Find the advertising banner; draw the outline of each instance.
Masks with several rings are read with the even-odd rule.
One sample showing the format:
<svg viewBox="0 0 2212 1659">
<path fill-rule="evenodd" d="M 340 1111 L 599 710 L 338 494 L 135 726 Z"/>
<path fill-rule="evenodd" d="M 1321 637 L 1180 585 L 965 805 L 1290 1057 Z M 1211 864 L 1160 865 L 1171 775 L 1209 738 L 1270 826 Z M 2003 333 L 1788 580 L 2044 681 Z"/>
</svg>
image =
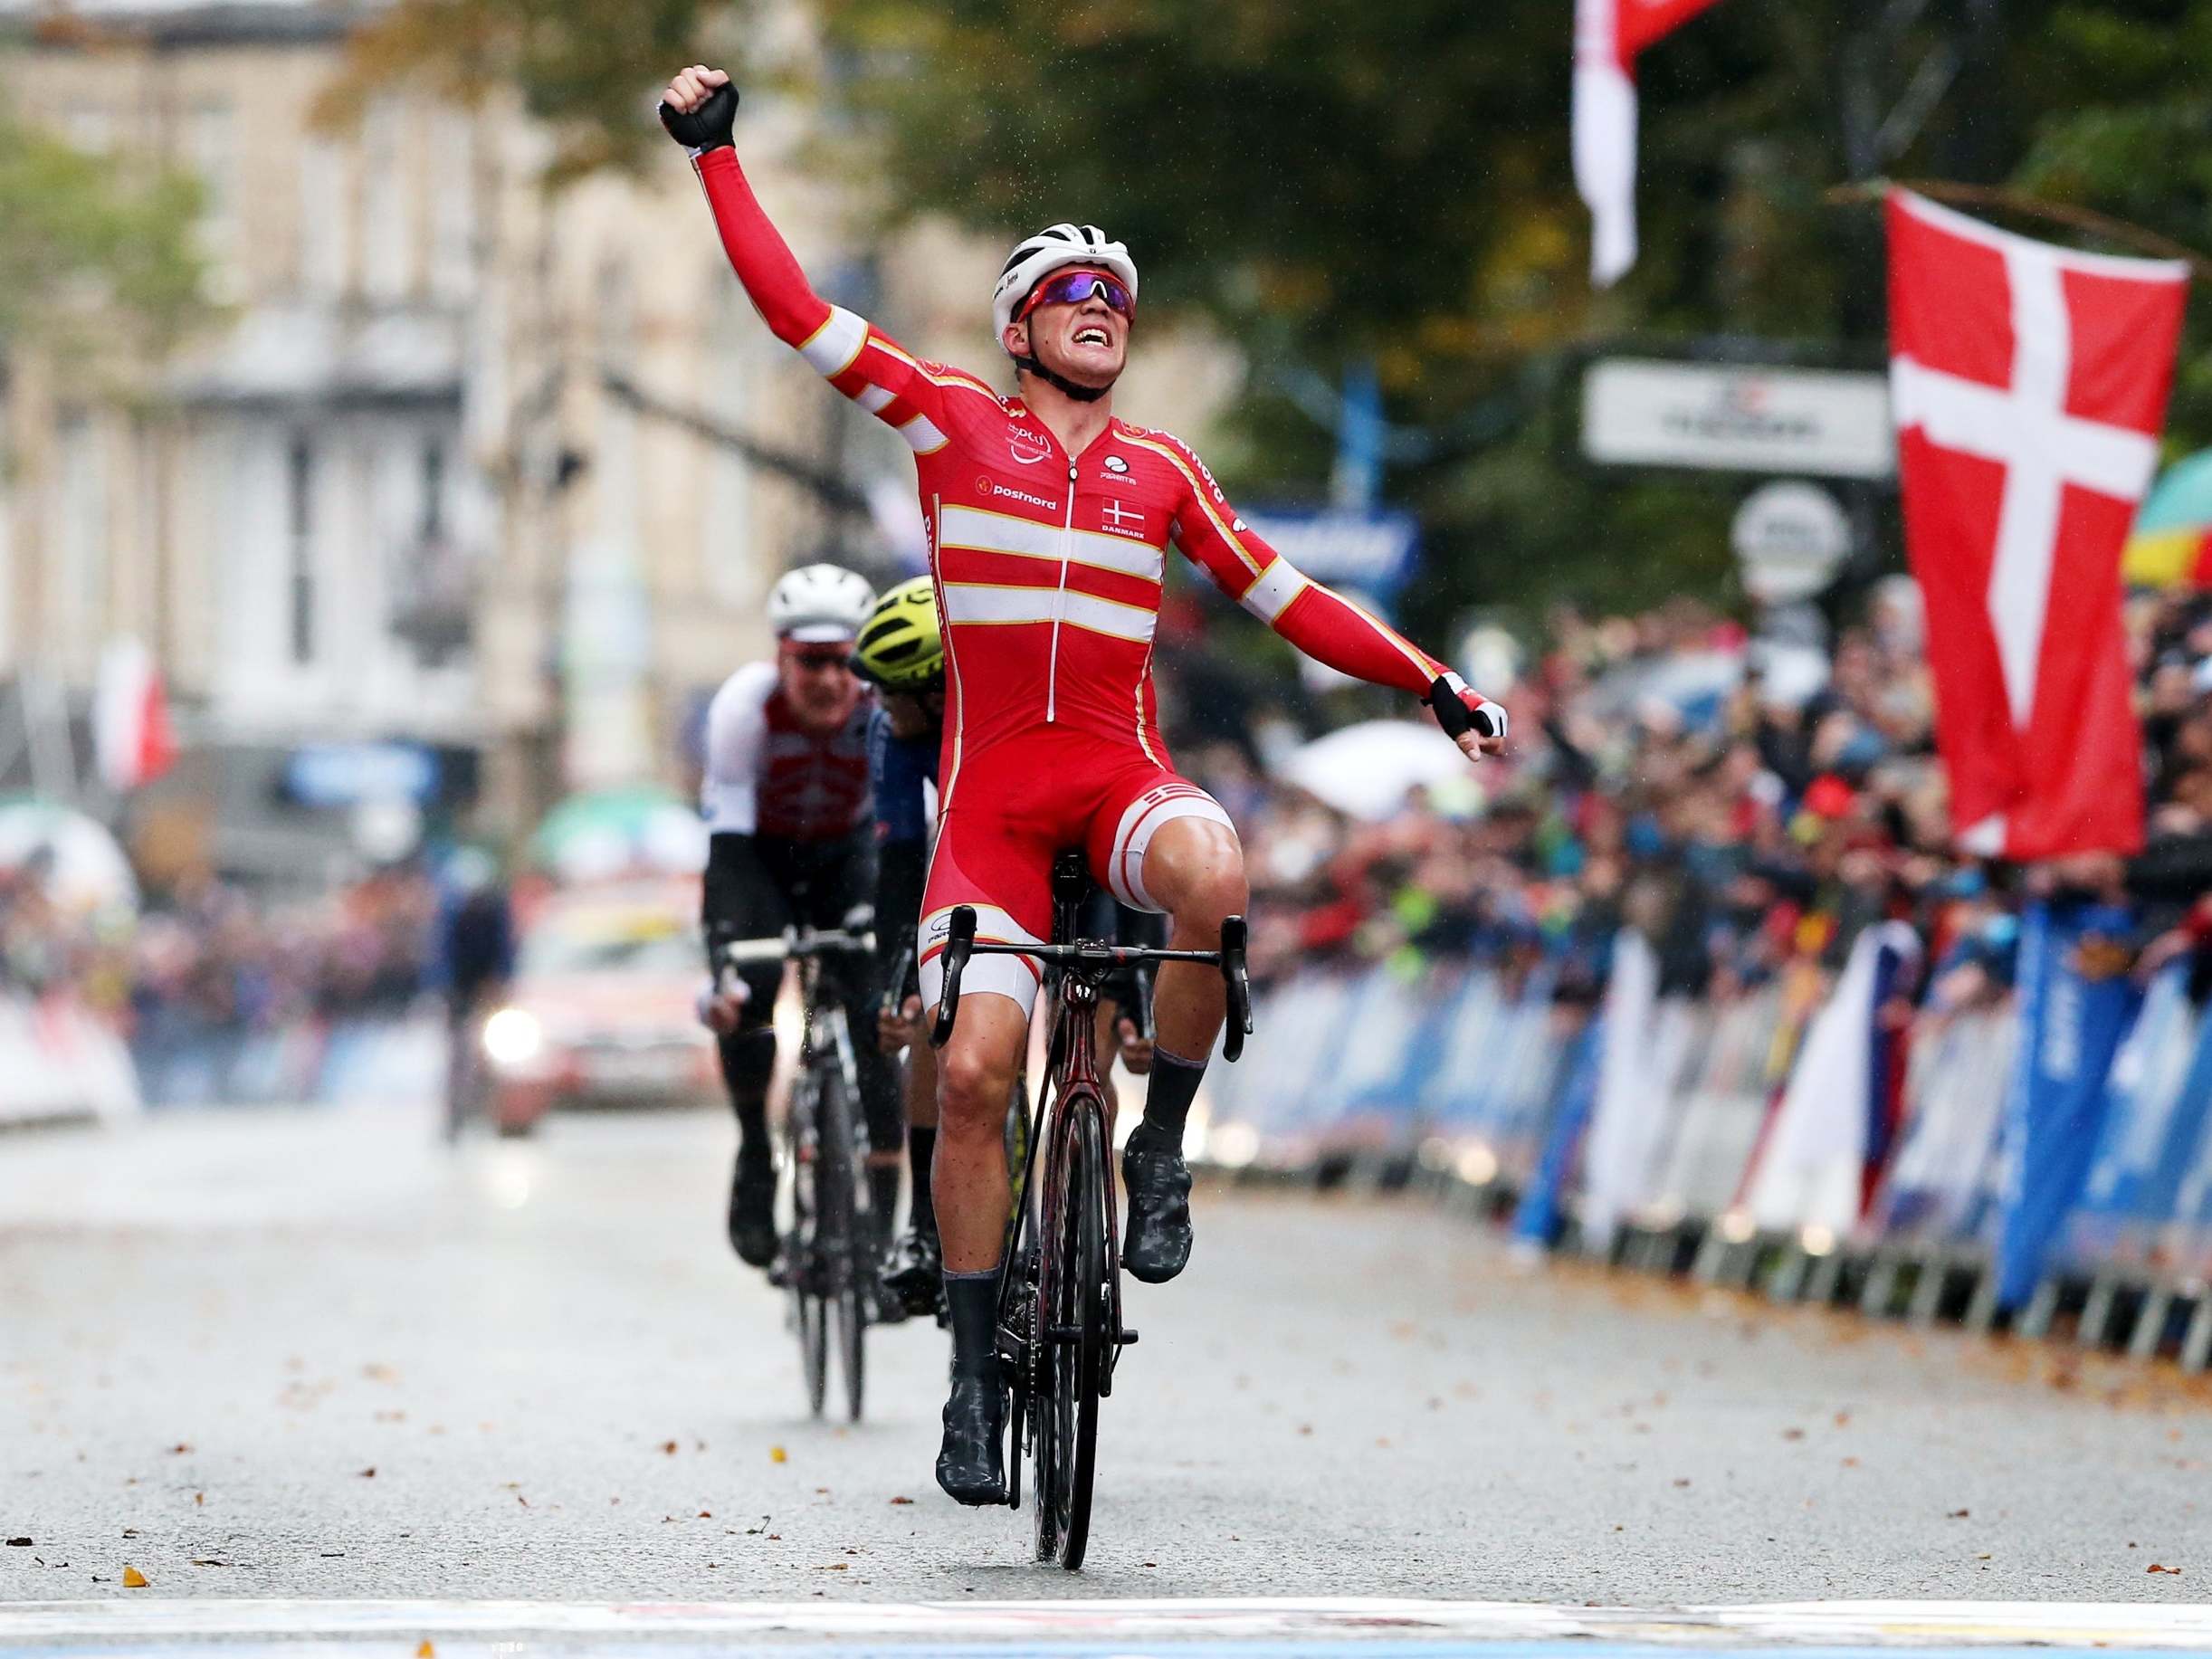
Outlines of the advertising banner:
<svg viewBox="0 0 2212 1659">
<path fill-rule="evenodd" d="M 2057 905 L 2031 904 L 2023 918 L 2018 972 L 2022 1049 L 2006 1108 L 2007 1175 L 1997 1246 L 1997 1301 L 2004 1308 L 2022 1307 L 2033 1295 L 2068 1214 L 2082 1195 L 2107 1112 L 2106 1083 L 2115 1055 L 2136 1019 L 2143 997 L 2129 975 L 2130 954 L 2121 942 L 2132 921 L 2127 911 L 2084 903 Z"/>
</svg>

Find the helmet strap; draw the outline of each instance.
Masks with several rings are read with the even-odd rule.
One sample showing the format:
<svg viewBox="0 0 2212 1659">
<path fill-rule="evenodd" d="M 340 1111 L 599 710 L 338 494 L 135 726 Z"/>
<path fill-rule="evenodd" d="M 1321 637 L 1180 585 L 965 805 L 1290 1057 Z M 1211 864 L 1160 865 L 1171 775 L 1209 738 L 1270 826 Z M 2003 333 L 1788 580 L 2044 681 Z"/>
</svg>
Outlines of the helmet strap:
<svg viewBox="0 0 2212 1659">
<path fill-rule="evenodd" d="M 1075 382 L 1044 366 L 1034 356 L 1013 356 L 1013 363 L 1018 373 L 1027 373 L 1036 377 L 1052 386 L 1074 401 L 1090 404 L 1098 400 L 1112 388 L 1112 383 L 1101 386 L 1087 386 Z"/>
</svg>

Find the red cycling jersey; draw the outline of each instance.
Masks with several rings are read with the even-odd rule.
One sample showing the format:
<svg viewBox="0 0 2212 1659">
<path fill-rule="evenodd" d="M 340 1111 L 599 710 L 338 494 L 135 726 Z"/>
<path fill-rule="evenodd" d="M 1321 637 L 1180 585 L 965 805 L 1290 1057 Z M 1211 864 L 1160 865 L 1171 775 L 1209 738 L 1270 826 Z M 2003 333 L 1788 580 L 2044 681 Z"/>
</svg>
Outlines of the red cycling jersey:
<svg viewBox="0 0 2212 1659">
<path fill-rule="evenodd" d="M 1307 654 L 1351 676 L 1424 696 L 1444 667 L 1361 609 L 1302 576 L 1245 525 L 1197 454 L 1174 436 L 1117 420 L 1073 457 L 1029 408 L 971 375 L 914 357 L 863 319 L 818 297 L 752 193 L 732 150 L 720 147 L 694 157 L 728 258 L 768 328 L 846 396 L 898 432 L 914 452 L 947 652 L 948 689 L 940 821 L 923 909 L 921 969 L 924 1002 L 934 1002 L 945 922 L 955 904 L 977 906 L 980 938 L 1034 943 L 1049 921 L 1049 869 L 1055 848 L 1084 846 L 1093 872 L 1127 903 L 1157 910 L 1142 882 L 1143 854 L 1152 834 L 1177 817 L 1228 818 L 1202 791 L 1174 776 L 1158 733 L 1150 665 L 1168 547 L 1200 565 L 1223 591 Z M 985 956 L 970 966 L 968 985 L 1030 1002 L 1039 969 L 1027 958 Z"/>
</svg>

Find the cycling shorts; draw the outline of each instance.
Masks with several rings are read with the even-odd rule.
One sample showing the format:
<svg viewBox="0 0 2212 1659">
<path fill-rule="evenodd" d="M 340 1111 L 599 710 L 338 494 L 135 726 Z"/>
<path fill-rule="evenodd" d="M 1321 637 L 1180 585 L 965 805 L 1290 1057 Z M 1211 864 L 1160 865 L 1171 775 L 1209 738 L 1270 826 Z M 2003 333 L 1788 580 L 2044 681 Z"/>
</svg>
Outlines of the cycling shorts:
<svg viewBox="0 0 2212 1659">
<path fill-rule="evenodd" d="M 1061 850 L 1081 849 L 1093 878 L 1122 904 L 1154 913 L 1164 909 L 1146 890 L 1141 875 L 1145 851 L 1161 827 L 1180 818 L 1201 818 L 1235 829 L 1225 811 L 1205 791 L 1175 774 L 1140 748 L 1054 726 L 1025 732 L 961 762 L 939 822 L 924 899 L 918 949 L 923 1005 L 934 1007 L 942 992 L 941 956 L 954 907 L 969 904 L 977 910 L 978 940 L 1040 944 L 1048 939 L 1052 918 L 1051 869 Z M 1034 958 L 992 954 L 973 956 L 962 977 L 962 991 L 1006 995 L 1029 1010 L 1041 983 L 1042 965 Z"/>
</svg>

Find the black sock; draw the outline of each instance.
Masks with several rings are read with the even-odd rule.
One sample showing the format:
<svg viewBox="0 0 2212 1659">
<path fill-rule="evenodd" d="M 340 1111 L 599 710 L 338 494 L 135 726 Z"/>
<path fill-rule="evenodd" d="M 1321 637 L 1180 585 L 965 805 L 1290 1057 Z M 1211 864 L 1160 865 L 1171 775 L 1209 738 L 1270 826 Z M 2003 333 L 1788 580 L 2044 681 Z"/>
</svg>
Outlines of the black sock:
<svg viewBox="0 0 2212 1659">
<path fill-rule="evenodd" d="M 1207 1063 L 1203 1059 L 1194 1062 L 1156 1048 L 1140 1130 L 1148 1130 L 1147 1141 L 1180 1147 L 1187 1120 Z"/>
<path fill-rule="evenodd" d="M 888 1244 L 894 1222 L 901 1181 L 901 1171 L 897 1164 L 871 1164 L 869 1168 L 869 1185 L 872 1211 L 871 1225 L 878 1244 Z"/>
<path fill-rule="evenodd" d="M 773 1028 L 753 1028 L 722 1037 L 718 1044 L 720 1065 L 739 1130 L 740 1156 L 749 1159 L 767 1159 L 773 1155 L 766 1118 L 767 1096 L 776 1057 L 777 1042 Z"/>
<path fill-rule="evenodd" d="M 932 1163 L 937 1130 L 934 1126 L 912 1126 L 907 1130 L 912 1189 L 910 1203 L 910 1225 L 934 1236 L 936 1230 L 932 1188 Z"/>
<path fill-rule="evenodd" d="M 955 1376 L 996 1377 L 996 1316 L 1000 1274 L 996 1268 L 976 1273 L 944 1272 L 943 1279 L 949 1310 L 953 1349 L 952 1369 Z"/>
</svg>

